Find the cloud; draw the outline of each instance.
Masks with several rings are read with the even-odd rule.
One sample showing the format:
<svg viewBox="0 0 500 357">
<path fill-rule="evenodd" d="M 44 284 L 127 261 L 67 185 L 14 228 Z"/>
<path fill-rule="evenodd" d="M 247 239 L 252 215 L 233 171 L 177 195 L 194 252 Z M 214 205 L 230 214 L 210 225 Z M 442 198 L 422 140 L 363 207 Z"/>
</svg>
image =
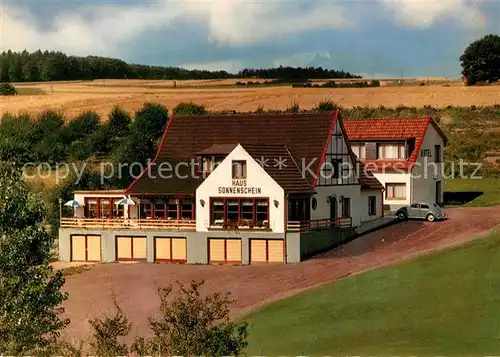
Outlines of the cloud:
<svg viewBox="0 0 500 357">
<path fill-rule="evenodd" d="M 170 26 L 178 19 L 186 22 L 203 23 L 208 27 L 208 40 L 223 45 L 246 45 L 273 41 L 282 36 L 295 34 L 311 30 L 343 28 L 352 26 L 352 22 L 347 21 L 344 8 L 327 2 L 313 2 L 304 8 L 304 3 L 276 2 L 258 2 L 246 0 L 231 1 L 207 0 L 190 1 L 181 1 L 122 3 L 74 3 L 68 8 L 54 13 L 50 27 L 40 28 L 36 26 L 36 14 L 28 7 L 22 7 L 10 2 L 3 6 L 0 45 L 3 49 L 21 50 L 25 49 L 32 50 L 40 48 L 56 49 L 75 54 L 86 54 L 91 53 L 113 55 L 117 53 L 119 46 L 151 30 L 156 30 Z"/>
<path fill-rule="evenodd" d="M 431 27 L 437 23 L 446 19 L 453 19 L 464 25 L 465 27 L 473 29 L 484 28 L 486 21 L 486 16 L 480 9 L 476 2 L 472 1 L 456 0 L 434 0 L 430 1 L 422 0 L 378 0 L 384 7 L 390 10 L 393 15 L 393 19 L 396 25 L 404 27 L 408 27 L 420 29 L 425 29 Z"/>
</svg>

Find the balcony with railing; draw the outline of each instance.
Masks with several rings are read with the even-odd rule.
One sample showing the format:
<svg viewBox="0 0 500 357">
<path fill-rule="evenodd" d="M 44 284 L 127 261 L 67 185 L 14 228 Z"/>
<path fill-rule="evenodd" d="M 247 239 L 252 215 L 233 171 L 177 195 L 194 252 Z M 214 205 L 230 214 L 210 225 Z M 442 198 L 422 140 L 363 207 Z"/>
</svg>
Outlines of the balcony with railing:
<svg viewBox="0 0 500 357">
<path fill-rule="evenodd" d="M 147 230 L 185 231 L 196 231 L 196 220 L 175 220 L 153 219 L 141 219 L 101 218 L 80 218 L 72 217 L 70 218 L 61 218 L 60 224 L 60 228 L 87 229 L 114 229 Z"/>
<path fill-rule="evenodd" d="M 322 230 L 334 228 L 348 228 L 352 227 L 352 217 L 343 217 L 332 220 L 333 219 L 327 219 L 304 221 L 287 221 L 287 232 L 306 232 L 316 230 Z"/>
</svg>

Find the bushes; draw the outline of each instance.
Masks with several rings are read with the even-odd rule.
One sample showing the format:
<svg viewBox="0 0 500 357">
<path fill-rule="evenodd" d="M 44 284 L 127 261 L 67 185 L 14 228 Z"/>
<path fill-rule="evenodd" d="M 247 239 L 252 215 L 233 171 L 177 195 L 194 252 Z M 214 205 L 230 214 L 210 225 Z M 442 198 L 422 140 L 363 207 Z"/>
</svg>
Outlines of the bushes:
<svg viewBox="0 0 500 357">
<path fill-rule="evenodd" d="M 131 329 L 131 324 L 119 306 L 115 303 L 116 311 L 114 315 L 90 320 L 90 324 L 93 328 L 93 337 L 90 344 L 93 354 L 104 357 L 121 356 L 131 354 L 139 356 L 238 356 L 243 354 L 247 346 L 248 327 L 246 323 L 237 323 L 230 320 L 229 313 L 229 307 L 234 302 L 230 297 L 230 293 L 224 294 L 216 293 L 211 295 L 203 296 L 201 290 L 203 282 L 192 281 L 187 287 L 179 283 L 179 293 L 172 298 L 173 286 L 168 286 L 157 290 L 160 300 L 159 313 L 149 319 L 149 325 L 153 335 L 149 338 L 141 337 L 136 337 L 134 343 L 129 346 L 119 340 L 128 335 Z"/>
<path fill-rule="evenodd" d="M 316 111 L 333 111 L 341 108 L 340 107 L 337 103 L 336 103 L 328 99 L 329 100 L 326 100 L 320 101 L 314 109 Z"/>
<path fill-rule="evenodd" d="M 18 94 L 14 86 L 9 83 L 0 83 L 0 96 L 5 96 L 14 95 Z"/>
<path fill-rule="evenodd" d="M 188 103 L 183 102 L 178 104 L 178 105 L 174 107 L 173 112 L 174 115 L 202 115 L 207 114 L 207 110 L 206 110 L 205 106 L 196 104 L 192 102 L 188 102 Z"/>
</svg>

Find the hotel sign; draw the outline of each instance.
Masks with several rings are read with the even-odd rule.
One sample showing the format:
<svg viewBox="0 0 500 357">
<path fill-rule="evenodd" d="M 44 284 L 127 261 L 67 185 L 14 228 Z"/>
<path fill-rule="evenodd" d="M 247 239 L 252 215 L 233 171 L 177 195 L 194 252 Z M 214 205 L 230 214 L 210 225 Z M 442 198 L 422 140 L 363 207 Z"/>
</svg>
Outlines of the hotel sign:
<svg viewBox="0 0 500 357">
<path fill-rule="evenodd" d="M 247 186 L 247 180 L 237 180 L 233 179 L 232 182 L 232 186 L 222 186 L 218 187 L 218 193 L 221 194 L 255 194 L 253 195 L 261 194 L 262 190 L 261 187 L 259 187 Z"/>
</svg>

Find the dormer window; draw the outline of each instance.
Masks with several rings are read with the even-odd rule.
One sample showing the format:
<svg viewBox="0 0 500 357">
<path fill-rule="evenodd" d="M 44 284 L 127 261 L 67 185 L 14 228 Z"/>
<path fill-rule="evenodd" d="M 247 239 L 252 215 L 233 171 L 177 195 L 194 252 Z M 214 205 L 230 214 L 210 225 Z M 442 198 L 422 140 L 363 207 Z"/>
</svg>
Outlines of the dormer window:
<svg viewBox="0 0 500 357">
<path fill-rule="evenodd" d="M 405 143 L 384 143 L 382 144 L 378 144 L 377 157 L 379 159 L 407 159 L 406 152 L 406 147 Z"/>
<path fill-rule="evenodd" d="M 214 171 L 217 167 L 222 161 L 223 157 L 210 156 L 206 156 L 201 158 L 201 168 L 203 173 L 207 173 L 208 174 Z"/>
<path fill-rule="evenodd" d="M 246 161 L 242 160 L 233 160 L 232 165 L 232 178 L 235 179 L 246 179 L 247 175 L 247 170 Z"/>
</svg>

